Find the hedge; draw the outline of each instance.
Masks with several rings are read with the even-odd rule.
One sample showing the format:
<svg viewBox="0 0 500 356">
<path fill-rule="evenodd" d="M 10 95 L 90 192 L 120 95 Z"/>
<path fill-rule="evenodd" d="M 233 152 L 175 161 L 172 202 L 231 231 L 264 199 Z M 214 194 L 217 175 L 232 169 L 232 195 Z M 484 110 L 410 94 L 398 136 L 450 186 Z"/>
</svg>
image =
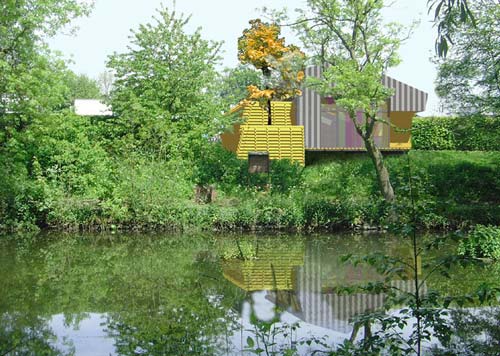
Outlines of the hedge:
<svg viewBox="0 0 500 356">
<path fill-rule="evenodd" d="M 432 150 L 492 151 L 496 151 L 500 150 L 500 117 L 468 116 L 470 117 L 440 117 L 416 118 L 413 120 L 412 135 L 412 145 L 413 149 Z"/>
</svg>

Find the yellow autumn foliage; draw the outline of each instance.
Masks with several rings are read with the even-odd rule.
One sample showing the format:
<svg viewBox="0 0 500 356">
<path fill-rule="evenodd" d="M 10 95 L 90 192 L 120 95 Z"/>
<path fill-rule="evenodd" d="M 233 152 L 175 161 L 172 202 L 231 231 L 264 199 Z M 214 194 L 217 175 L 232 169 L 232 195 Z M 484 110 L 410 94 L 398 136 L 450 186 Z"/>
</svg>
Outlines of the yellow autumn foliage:
<svg viewBox="0 0 500 356">
<path fill-rule="evenodd" d="M 238 39 L 238 58 L 243 64 L 250 63 L 254 65 L 258 69 L 267 69 L 272 66 L 268 60 L 269 57 L 279 58 L 290 49 L 285 46 L 285 38 L 279 38 L 280 32 L 280 28 L 275 24 L 269 24 L 262 22 L 260 19 L 250 20 L 250 28 L 243 31 L 243 35 Z"/>
<path fill-rule="evenodd" d="M 246 64 L 252 64 L 257 69 L 261 69 L 265 79 L 263 86 L 266 88 L 262 89 L 255 85 L 249 85 L 247 88 L 248 93 L 247 98 L 240 103 L 241 107 L 252 101 L 258 101 L 264 107 L 268 105 L 270 100 L 291 100 L 293 97 L 301 95 L 300 86 L 304 79 L 304 64 L 305 54 L 297 47 L 293 45 L 286 46 L 284 38 L 280 37 L 280 27 L 274 23 L 268 23 L 262 22 L 259 18 L 249 21 L 250 27 L 244 30 L 242 35 L 238 41 L 238 57 L 241 63 Z"/>
</svg>

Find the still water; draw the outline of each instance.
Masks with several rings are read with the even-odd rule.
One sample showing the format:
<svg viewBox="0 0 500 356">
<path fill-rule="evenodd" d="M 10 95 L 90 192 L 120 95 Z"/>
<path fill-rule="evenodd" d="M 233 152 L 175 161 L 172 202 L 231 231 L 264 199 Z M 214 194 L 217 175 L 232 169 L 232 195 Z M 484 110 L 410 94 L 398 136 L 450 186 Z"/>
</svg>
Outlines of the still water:
<svg viewBox="0 0 500 356">
<path fill-rule="evenodd" d="M 0 355 L 17 354 L 50 355 L 245 355 L 245 348 L 266 345 L 277 350 L 284 345 L 296 347 L 304 354 L 319 346 L 300 344 L 300 340 L 316 338 L 328 345 L 334 345 L 349 337 L 352 331 L 351 319 L 360 313 L 382 307 L 386 298 L 384 294 L 353 293 L 337 294 L 339 287 L 363 284 L 382 279 L 373 267 L 342 262 L 341 257 L 346 254 L 366 255 L 379 251 L 412 262 L 411 246 L 405 239 L 374 234 L 361 235 L 290 236 L 286 235 L 201 235 L 51 234 L 42 236 L 7 236 L 0 238 Z M 498 279 L 498 275 L 472 269 L 455 270 L 451 279 L 434 275 L 424 281 L 423 290 L 436 290 L 447 294 L 462 293 L 488 278 Z M 407 277 L 390 281 L 391 285 L 403 291 L 415 291 L 415 281 L 410 272 Z M 440 256 L 429 254 L 418 260 L 419 266 L 424 265 Z M 440 254 L 450 253 L 448 249 L 441 249 Z M 272 324 L 272 333 L 265 327 Z"/>
</svg>

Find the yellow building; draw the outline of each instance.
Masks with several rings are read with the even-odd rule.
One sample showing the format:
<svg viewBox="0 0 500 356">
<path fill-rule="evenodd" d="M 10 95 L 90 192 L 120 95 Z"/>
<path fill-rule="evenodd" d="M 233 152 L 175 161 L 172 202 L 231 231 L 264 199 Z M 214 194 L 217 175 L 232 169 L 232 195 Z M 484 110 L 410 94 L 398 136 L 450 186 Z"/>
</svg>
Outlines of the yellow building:
<svg viewBox="0 0 500 356">
<path fill-rule="evenodd" d="M 271 125 L 268 124 L 268 114 L 266 110 L 260 106 L 258 102 L 253 102 L 241 108 L 240 107 L 244 121 L 243 123 L 234 125 L 233 132 L 227 132 L 221 135 L 222 144 L 227 149 L 235 152 L 240 159 L 247 159 L 249 152 L 267 152 L 270 159 L 288 159 L 299 162 L 303 165 L 305 163 L 304 142 L 304 126 L 297 126 L 292 113 L 293 102 L 271 102 Z"/>
<path fill-rule="evenodd" d="M 282 245 L 276 244 L 271 241 L 257 240 L 249 244 L 252 248 L 252 256 L 243 256 L 244 258 L 233 257 L 222 261 L 222 268 L 224 277 L 240 288 L 246 291 L 293 291 L 296 287 L 296 272 L 298 267 L 303 265 L 304 261 L 304 244 L 301 242 L 296 242 L 289 244 L 285 250 Z"/>
<path fill-rule="evenodd" d="M 358 134 L 350 117 L 343 108 L 337 106 L 333 98 L 325 97 L 311 89 L 304 88 L 303 95 L 290 102 L 271 102 L 272 106 L 271 110 L 272 116 L 271 125 L 268 125 L 268 113 L 256 102 L 242 109 L 243 124 L 234 126 L 233 131 L 221 135 L 222 143 L 227 149 L 235 152 L 240 159 L 246 159 L 249 152 L 268 152 L 270 159 L 290 159 L 304 164 L 306 151 L 365 151 L 364 142 Z M 382 81 L 385 86 L 394 89 L 394 93 L 380 109 L 379 115 L 392 125 L 376 123 L 373 140 L 382 151 L 408 151 L 411 147 L 411 130 L 412 120 L 416 113 L 425 110 L 428 94 L 411 86 L 384 75 Z M 321 77 L 321 66 L 310 66 L 305 70 L 306 76 Z M 360 123 L 365 119 L 360 111 L 355 119 Z"/>
</svg>

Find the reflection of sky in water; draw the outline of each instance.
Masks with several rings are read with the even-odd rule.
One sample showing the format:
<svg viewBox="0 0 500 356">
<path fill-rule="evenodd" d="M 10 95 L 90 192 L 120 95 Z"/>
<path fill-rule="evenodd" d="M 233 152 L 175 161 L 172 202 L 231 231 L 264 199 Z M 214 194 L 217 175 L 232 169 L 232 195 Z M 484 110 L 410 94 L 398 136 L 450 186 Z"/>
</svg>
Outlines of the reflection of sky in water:
<svg viewBox="0 0 500 356">
<path fill-rule="evenodd" d="M 89 313 L 87 318 L 83 319 L 76 325 L 66 325 L 64 315 L 60 314 L 53 316 L 50 322 L 50 326 L 57 338 L 56 346 L 61 350 L 68 351 L 70 347 L 74 347 L 75 355 L 80 356 L 106 356 L 115 354 L 114 340 L 106 335 L 105 325 L 100 325 L 105 322 L 105 314 Z M 65 345 L 65 341 L 69 342 L 70 346 Z"/>
<path fill-rule="evenodd" d="M 291 341 L 309 339 L 312 337 L 325 337 L 324 341 L 331 345 L 340 343 L 345 339 L 349 337 L 349 334 L 338 332 L 309 323 L 303 321 L 289 311 L 283 311 L 280 316 L 280 322 L 276 323 L 275 327 L 280 328 L 292 325 L 298 323 L 298 328 L 288 336 L 284 337 L 284 333 L 280 332 L 276 333 L 275 342 L 279 345 L 289 345 Z M 247 337 L 255 338 L 255 328 L 250 321 L 251 306 L 249 302 L 245 302 L 242 309 L 241 318 L 241 329 L 236 331 L 230 339 L 235 351 L 245 349 Z M 269 320 L 273 318 L 274 314 L 275 304 L 270 300 L 268 291 L 260 291 L 251 293 L 254 311 L 257 317 L 261 320 Z M 305 345 L 295 345 L 300 354 L 307 354 L 319 348 Z"/>
<path fill-rule="evenodd" d="M 87 313 L 85 318 L 76 323 L 66 323 L 63 314 L 57 314 L 51 318 L 49 325 L 57 339 L 54 345 L 59 349 L 65 352 L 74 350 L 76 356 L 103 356 L 116 355 L 113 338 L 108 336 L 105 329 L 106 314 L 92 313 Z M 337 344 L 348 338 L 349 334 L 338 332 L 319 326 L 305 322 L 292 313 L 285 311 L 280 316 L 280 322 L 276 323 L 276 327 L 283 327 L 299 323 L 299 327 L 292 335 L 293 341 L 309 338 L 313 336 L 320 337 L 324 336 L 329 344 Z M 246 355 L 241 350 L 245 349 L 247 337 L 255 337 L 254 328 L 250 321 L 251 304 L 245 301 L 241 311 L 240 328 L 233 333 L 228 340 L 223 341 L 230 350 L 227 354 Z M 270 320 L 275 314 L 275 305 L 268 291 L 260 291 L 251 293 L 253 307 L 257 317 L 261 320 Z M 279 345 L 290 343 L 290 337 L 283 337 L 282 333 L 277 333 L 275 342 Z M 297 345 L 300 354 L 306 354 L 313 350 L 310 346 L 302 345 Z"/>
</svg>

